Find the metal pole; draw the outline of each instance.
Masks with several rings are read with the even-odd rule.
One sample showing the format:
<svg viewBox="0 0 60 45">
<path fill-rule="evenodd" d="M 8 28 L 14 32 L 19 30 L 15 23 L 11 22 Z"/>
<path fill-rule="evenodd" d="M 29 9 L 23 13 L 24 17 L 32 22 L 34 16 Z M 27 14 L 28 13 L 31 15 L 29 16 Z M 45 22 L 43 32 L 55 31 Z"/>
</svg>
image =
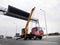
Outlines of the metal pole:
<svg viewBox="0 0 60 45">
<path fill-rule="evenodd" d="M 8 23 L 12 23 L 16 25 L 15 28 L 16 26 L 16 30 L 15 35 L 17 32 L 17 23 L 11 22 Z"/>
<path fill-rule="evenodd" d="M 17 32 L 17 23 L 16 25 L 16 34 Z"/>
<path fill-rule="evenodd" d="M 16 26 L 15 25 L 16 29 L 16 32 L 14 33 L 17 33 L 17 23 L 11 22 L 9 22 L 15 24 Z"/>
<path fill-rule="evenodd" d="M 43 11 L 44 15 L 45 23 L 46 35 L 46 39 L 48 35 L 47 27 L 46 18 L 46 12 L 43 10 L 41 9 L 39 10 Z"/>
</svg>

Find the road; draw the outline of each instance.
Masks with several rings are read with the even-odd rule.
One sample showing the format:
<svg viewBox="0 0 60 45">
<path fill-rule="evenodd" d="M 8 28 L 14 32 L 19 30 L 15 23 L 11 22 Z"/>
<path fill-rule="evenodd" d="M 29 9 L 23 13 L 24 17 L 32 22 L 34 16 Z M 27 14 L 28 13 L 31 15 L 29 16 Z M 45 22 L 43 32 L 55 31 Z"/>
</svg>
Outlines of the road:
<svg viewBox="0 0 60 45">
<path fill-rule="evenodd" d="M 48 35 L 48 38 L 44 37 L 43 38 L 42 40 L 25 40 L 19 39 L 21 40 L 9 39 L 0 39 L 0 45 L 60 45 L 60 36 L 51 37 L 53 36 L 49 37 Z"/>
</svg>

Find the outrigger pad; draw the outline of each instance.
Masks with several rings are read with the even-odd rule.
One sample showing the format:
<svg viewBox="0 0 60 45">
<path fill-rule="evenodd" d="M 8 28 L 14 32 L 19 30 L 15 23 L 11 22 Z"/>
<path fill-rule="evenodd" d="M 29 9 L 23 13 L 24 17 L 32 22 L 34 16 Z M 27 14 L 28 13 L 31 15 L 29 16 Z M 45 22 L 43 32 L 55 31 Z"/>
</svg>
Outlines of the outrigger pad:
<svg viewBox="0 0 60 45">
<path fill-rule="evenodd" d="M 29 16 L 30 13 L 24 11 L 16 8 L 9 5 L 8 7 L 8 11 L 7 11 L 6 15 L 9 16 L 17 18 L 24 20 L 27 20 Z"/>
</svg>

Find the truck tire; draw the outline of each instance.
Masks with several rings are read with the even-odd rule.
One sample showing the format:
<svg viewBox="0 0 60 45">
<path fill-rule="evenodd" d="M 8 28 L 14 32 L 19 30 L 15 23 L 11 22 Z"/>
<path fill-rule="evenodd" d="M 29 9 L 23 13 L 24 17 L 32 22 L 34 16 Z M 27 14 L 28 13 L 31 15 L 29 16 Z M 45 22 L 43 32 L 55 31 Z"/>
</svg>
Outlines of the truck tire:
<svg viewBox="0 0 60 45">
<path fill-rule="evenodd" d="M 39 36 L 40 41 L 42 38 L 42 36 Z"/>
<path fill-rule="evenodd" d="M 33 38 L 29 37 L 29 41 L 30 40 Z"/>
</svg>

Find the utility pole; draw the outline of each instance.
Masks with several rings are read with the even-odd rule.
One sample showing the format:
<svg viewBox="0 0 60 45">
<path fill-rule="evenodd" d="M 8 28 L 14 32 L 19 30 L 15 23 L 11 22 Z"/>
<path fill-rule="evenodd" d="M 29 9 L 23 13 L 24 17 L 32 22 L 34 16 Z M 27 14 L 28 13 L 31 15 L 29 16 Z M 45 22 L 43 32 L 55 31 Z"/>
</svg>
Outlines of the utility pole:
<svg viewBox="0 0 60 45">
<path fill-rule="evenodd" d="M 40 9 L 43 13 L 44 15 L 45 23 L 46 35 L 46 39 L 48 35 L 47 27 L 46 18 L 46 14 L 45 10 Z"/>
</svg>

